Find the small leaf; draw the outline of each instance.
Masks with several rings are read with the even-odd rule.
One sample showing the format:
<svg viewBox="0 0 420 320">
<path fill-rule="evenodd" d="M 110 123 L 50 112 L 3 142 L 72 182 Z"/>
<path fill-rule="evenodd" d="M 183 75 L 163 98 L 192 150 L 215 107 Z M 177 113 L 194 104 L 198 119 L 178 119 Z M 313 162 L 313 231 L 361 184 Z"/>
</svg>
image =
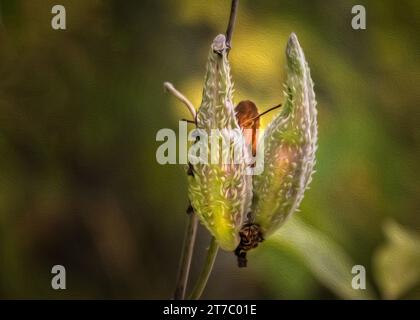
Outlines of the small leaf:
<svg viewBox="0 0 420 320">
<path fill-rule="evenodd" d="M 352 279 L 354 275 L 351 272 L 353 266 L 356 265 L 344 250 L 329 237 L 312 227 L 302 222 L 298 217 L 292 219 L 271 237 L 267 242 L 269 244 L 278 245 L 281 251 L 281 246 L 287 246 L 294 250 L 305 262 L 305 264 L 311 271 L 316 278 L 338 296 L 344 299 L 374 299 L 375 296 L 371 289 L 372 287 L 366 282 L 366 290 L 356 290 L 352 288 Z"/>
<path fill-rule="evenodd" d="M 385 299 L 396 299 L 401 297 L 420 282 L 420 235 L 406 229 L 400 225 L 393 221 L 387 221 L 384 225 L 384 232 L 387 238 L 387 242 L 380 246 L 374 255 L 373 262 L 375 273 L 375 277 L 382 294 Z"/>
</svg>

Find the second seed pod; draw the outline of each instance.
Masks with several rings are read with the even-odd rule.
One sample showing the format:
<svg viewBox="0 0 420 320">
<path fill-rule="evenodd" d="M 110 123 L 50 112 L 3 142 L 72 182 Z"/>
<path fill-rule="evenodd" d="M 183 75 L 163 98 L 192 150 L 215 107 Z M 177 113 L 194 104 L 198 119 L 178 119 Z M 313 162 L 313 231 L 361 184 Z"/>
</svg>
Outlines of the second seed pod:
<svg viewBox="0 0 420 320">
<path fill-rule="evenodd" d="M 210 147 L 212 135 L 215 130 L 221 133 L 222 140 L 230 142 L 227 148 L 222 146 L 222 154 L 220 162 L 213 163 L 209 157 L 209 163 L 200 163 L 192 164 L 192 174 L 188 179 L 188 189 L 191 205 L 203 224 L 216 239 L 223 250 L 233 251 L 239 243 L 239 233 L 245 213 L 249 211 L 252 189 L 250 177 L 246 176 L 246 165 L 244 157 L 245 153 L 245 147 L 239 126 L 235 117 L 233 102 L 233 84 L 231 78 L 229 61 L 227 55 L 228 50 L 224 35 L 218 35 L 212 43 L 207 62 L 207 69 L 204 84 L 202 103 L 197 113 L 197 127 L 209 136 L 208 142 L 197 139 L 196 145 L 205 143 L 204 148 Z M 226 155 L 230 156 L 229 162 L 223 161 Z"/>
</svg>

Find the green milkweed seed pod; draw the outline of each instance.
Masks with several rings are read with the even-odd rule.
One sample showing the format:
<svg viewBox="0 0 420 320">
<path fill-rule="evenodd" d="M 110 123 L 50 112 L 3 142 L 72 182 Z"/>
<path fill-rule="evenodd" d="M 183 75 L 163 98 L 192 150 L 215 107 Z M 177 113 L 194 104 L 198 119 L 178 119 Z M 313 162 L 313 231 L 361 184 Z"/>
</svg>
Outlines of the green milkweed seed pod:
<svg viewBox="0 0 420 320">
<path fill-rule="evenodd" d="M 206 163 L 199 162 L 191 165 L 192 169 L 192 174 L 188 176 L 188 192 L 192 207 L 202 223 L 216 239 L 223 250 L 233 251 L 239 243 L 239 233 L 245 213 L 249 211 L 252 195 L 252 187 L 250 177 L 246 175 L 245 148 L 240 129 L 235 116 L 233 101 L 233 84 L 231 78 L 229 61 L 227 56 L 228 52 L 224 35 L 218 35 L 212 43 L 208 58 L 204 85 L 202 102 L 198 111 L 196 121 L 198 129 L 203 130 L 211 137 L 212 131 L 218 129 L 223 139 L 230 141 L 228 148 L 223 148 L 222 161 L 215 163 L 210 161 Z M 223 161 L 225 156 L 229 156 L 230 162 Z M 196 144 L 205 142 L 200 140 L 196 140 Z M 242 157 L 237 151 L 243 151 Z"/>
<path fill-rule="evenodd" d="M 257 246 L 259 242 L 273 233 L 284 223 L 287 218 L 297 210 L 311 179 L 315 162 L 315 153 L 317 146 L 317 123 L 316 118 L 317 114 L 315 96 L 310 71 L 303 52 L 296 36 L 293 32 L 288 41 L 286 51 L 287 69 L 286 92 L 286 101 L 283 105 L 283 110 L 269 125 L 264 134 L 264 169 L 260 175 L 255 175 L 253 179 L 253 197 L 250 220 L 241 228 L 241 243 L 235 252 L 238 257 L 238 266 L 246 266 L 246 251 Z"/>
</svg>

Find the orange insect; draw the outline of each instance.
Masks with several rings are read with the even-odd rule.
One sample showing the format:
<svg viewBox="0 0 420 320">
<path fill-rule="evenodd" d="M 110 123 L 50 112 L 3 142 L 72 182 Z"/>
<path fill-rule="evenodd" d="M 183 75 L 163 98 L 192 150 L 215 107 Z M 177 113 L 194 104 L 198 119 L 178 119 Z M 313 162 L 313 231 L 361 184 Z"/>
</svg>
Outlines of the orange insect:
<svg viewBox="0 0 420 320">
<path fill-rule="evenodd" d="M 256 148 L 258 137 L 257 131 L 260 126 L 260 117 L 265 114 L 282 106 L 280 104 L 271 108 L 264 112 L 260 114 L 258 113 L 258 109 L 254 102 L 248 100 L 244 100 L 239 103 L 235 108 L 236 116 L 239 126 L 243 129 L 252 129 L 244 131 L 245 136 L 245 140 L 247 144 L 252 146 L 252 156 L 256 157 Z"/>
</svg>

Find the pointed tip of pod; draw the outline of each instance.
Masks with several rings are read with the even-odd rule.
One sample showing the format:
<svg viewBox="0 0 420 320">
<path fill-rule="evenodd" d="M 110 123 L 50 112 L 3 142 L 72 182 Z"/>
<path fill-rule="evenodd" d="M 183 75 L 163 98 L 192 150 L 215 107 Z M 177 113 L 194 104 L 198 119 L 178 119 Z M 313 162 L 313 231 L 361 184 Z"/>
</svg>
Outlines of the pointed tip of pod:
<svg viewBox="0 0 420 320">
<path fill-rule="evenodd" d="M 302 69 L 302 64 L 306 62 L 305 61 L 304 54 L 297 37 L 295 33 L 291 33 L 289 37 L 286 49 L 286 53 L 287 61 L 289 68 L 293 69 L 296 71 L 298 71 Z"/>
<path fill-rule="evenodd" d="M 221 34 L 220 34 L 215 37 L 211 46 L 212 50 L 217 53 L 221 53 L 225 50 L 227 49 L 226 40 L 226 39 L 225 35 Z"/>
<path fill-rule="evenodd" d="M 286 48 L 287 55 L 292 55 L 294 51 L 300 51 L 301 49 L 300 43 L 299 43 L 297 35 L 293 32 L 292 32 L 289 37 Z"/>
<path fill-rule="evenodd" d="M 296 34 L 293 32 L 292 32 L 289 37 L 288 44 L 288 45 L 293 43 L 295 45 L 299 45 L 298 39 Z"/>
</svg>

